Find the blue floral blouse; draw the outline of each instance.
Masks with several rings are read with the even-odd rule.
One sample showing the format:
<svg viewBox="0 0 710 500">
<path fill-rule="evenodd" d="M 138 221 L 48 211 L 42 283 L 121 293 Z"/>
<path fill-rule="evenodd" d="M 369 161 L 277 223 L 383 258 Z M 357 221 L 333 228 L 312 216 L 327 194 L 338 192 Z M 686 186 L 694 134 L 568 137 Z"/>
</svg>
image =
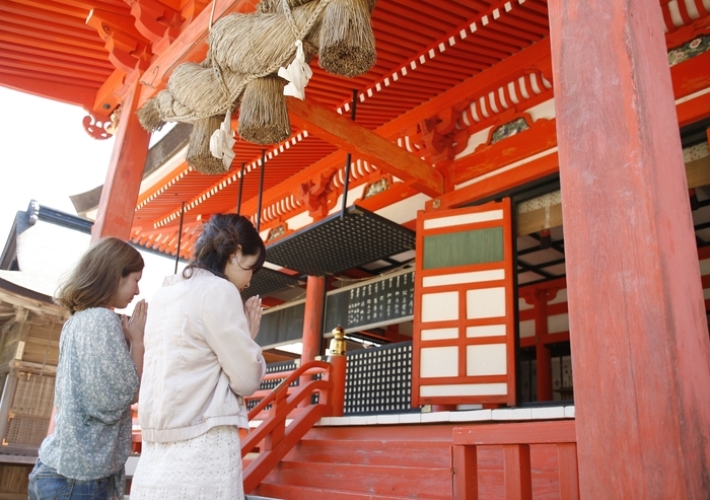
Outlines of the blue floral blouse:
<svg viewBox="0 0 710 500">
<path fill-rule="evenodd" d="M 129 352 L 118 315 L 107 308 L 92 308 L 77 312 L 65 323 L 62 331 L 55 389 L 56 425 L 54 432 L 43 441 L 39 451 L 40 460 L 64 476 L 79 480 L 92 480 L 112 476 L 117 498 L 122 499 L 125 477 L 124 466 L 130 452 L 132 424 L 131 405 L 139 386 L 139 377 Z"/>
</svg>

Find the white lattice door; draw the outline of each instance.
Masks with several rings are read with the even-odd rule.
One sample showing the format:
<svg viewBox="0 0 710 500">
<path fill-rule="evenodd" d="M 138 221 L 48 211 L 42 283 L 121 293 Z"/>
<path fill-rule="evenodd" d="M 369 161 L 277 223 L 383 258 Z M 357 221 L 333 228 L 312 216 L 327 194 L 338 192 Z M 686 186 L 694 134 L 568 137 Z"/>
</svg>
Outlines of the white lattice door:
<svg viewBox="0 0 710 500">
<path fill-rule="evenodd" d="M 515 372 L 514 271 L 510 199 L 467 208 L 420 214 L 417 223 L 417 248 L 415 282 L 414 335 L 412 402 L 414 406 L 425 404 L 515 403 Z"/>
</svg>

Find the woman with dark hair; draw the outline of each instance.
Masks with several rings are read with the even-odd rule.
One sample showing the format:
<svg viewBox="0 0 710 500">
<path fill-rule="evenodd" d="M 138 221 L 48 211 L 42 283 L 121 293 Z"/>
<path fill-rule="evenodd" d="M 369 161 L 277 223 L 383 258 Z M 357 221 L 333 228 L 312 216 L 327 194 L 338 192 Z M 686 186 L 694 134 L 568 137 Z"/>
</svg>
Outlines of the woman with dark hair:
<svg viewBox="0 0 710 500">
<path fill-rule="evenodd" d="M 58 291 L 55 300 L 72 314 L 62 329 L 54 399 L 56 411 L 54 432 L 43 441 L 39 451 L 39 458 L 30 476 L 29 500 L 62 499 L 122 499 L 125 487 L 125 463 L 130 452 L 132 425 L 131 404 L 136 400 L 143 363 L 143 335 L 148 305 L 142 300 L 138 302 L 131 318 L 119 317 L 112 309 L 124 309 L 139 292 L 138 283 L 141 278 L 144 264 L 141 254 L 127 243 L 117 238 L 106 238 L 91 246 Z"/>
<path fill-rule="evenodd" d="M 254 340 L 258 333 L 262 313 L 261 300 L 255 296 L 243 303 L 239 292 L 249 286 L 252 275 L 261 268 L 265 259 L 265 244 L 247 217 L 234 214 L 215 214 L 204 224 L 203 231 L 196 244 L 194 260 L 182 274 L 169 278 L 151 300 L 151 311 L 146 324 L 145 345 L 145 369 L 140 391 L 139 416 L 143 440 L 141 457 L 132 483 L 131 500 L 167 499 L 174 500 L 234 500 L 243 498 L 243 486 L 239 428 L 248 428 L 247 411 L 243 398 L 257 390 L 265 373 L 265 364 L 260 347 Z"/>
</svg>

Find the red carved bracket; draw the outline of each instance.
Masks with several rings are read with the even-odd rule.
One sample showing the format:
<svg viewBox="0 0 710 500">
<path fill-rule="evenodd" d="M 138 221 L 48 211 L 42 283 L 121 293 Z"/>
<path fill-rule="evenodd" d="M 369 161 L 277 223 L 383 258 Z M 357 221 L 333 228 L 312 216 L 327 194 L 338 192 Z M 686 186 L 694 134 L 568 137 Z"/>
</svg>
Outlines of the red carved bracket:
<svg viewBox="0 0 710 500">
<path fill-rule="evenodd" d="M 93 138 L 99 140 L 104 140 L 113 136 L 107 129 L 111 124 L 110 118 L 91 113 L 83 119 L 82 123 L 86 132 Z"/>
<path fill-rule="evenodd" d="M 135 19 L 135 24 L 136 28 L 144 37 L 153 42 L 153 52 L 160 52 L 165 49 L 179 34 L 179 28 L 184 20 L 180 12 L 173 9 L 161 2 L 156 0 L 125 0 L 131 7 L 131 13 Z M 162 50 L 155 50 L 160 46 Z"/>
<path fill-rule="evenodd" d="M 99 35 L 105 42 L 105 46 L 109 53 L 109 59 L 116 68 L 130 74 L 136 68 L 143 70 L 147 69 L 152 54 L 150 50 L 150 41 L 141 34 L 134 26 L 135 22 L 134 17 L 93 9 L 87 19 L 86 23 L 96 29 Z"/>
<path fill-rule="evenodd" d="M 330 185 L 330 177 L 321 176 L 316 182 L 309 180 L 305 183 L 301 183 L 299 187 L 298 199 L 304 203 L 308 210 L 309 215 L 317 220 L 325 218 L 330 210 L 335 204 L 336 200 Z"/>
</svg>

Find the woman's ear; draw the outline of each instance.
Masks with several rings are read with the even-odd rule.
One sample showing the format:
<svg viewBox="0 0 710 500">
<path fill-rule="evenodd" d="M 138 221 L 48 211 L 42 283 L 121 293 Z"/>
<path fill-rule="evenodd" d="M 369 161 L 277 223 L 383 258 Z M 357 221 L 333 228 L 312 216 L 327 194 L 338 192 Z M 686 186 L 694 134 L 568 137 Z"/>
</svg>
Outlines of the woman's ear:
<svg viewBox="0 0 710 500">
<path fill-rule="evenodd" d="M 229 259 L 232 264 L 237 264 L 239 259 L 242 255 L 242 249 L 241 245 L 238 245 L 236 251 L 232 254 L 231 254 Z"/>
</svg>

